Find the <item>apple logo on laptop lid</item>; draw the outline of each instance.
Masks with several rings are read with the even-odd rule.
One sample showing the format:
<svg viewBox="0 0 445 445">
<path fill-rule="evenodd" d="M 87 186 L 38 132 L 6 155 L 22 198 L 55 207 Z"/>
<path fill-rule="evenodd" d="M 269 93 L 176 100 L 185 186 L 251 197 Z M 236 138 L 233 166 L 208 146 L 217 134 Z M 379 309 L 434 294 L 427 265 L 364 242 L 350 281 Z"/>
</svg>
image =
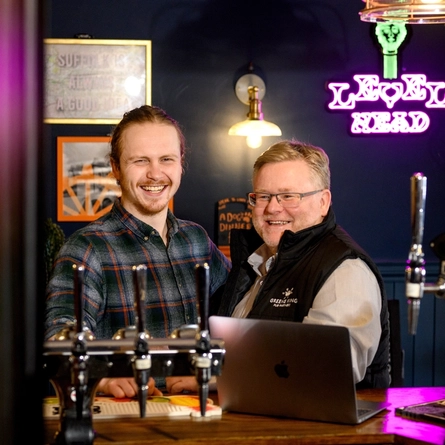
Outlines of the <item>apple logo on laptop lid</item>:
<svg viewBox="0 0 445 445">
<path fill-rule="evenodd" d="M 274 368 L 275 372 L 279 378 L 288 378 L 289 376 L 288 366 L 285 362 L 285 360 L 282 360 L 281 363 L 275 365 Z"/>
</svg>

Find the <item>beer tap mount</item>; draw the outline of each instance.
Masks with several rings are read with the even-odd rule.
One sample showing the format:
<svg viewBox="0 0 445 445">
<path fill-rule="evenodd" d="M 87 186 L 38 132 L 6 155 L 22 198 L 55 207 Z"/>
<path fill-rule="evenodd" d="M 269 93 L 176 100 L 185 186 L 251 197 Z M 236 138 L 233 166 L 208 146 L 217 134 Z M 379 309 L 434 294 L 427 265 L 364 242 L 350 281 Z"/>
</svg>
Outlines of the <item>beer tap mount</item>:
<svg viewBox="0 0 445 445">
<path fill-rule="evenodd" d="M 411 246 L 405 270 L 405 291 L 408 304 L 408 328 L 410 334 L 415 335 L 417 331 L 418 321 L 420 310 L 420 303 L 424 293 L 432 293 L 439 298 L 445 298 L 445 233 L 437 236 L 431 241 L 430 246 L 435 254 L 440 259 L 440 269 L 436 283 L 425 283 L 426 277 L 426 271 L 424 255 L 422 244 L 423 240 L 426 195 L 427 191 L 427 177 L 421 172 L 411 175 L 411 219 L 412 239 Z"/>
<path fill-rule="evenodd" d="M 141 417 L 145 417 L 149 376 L 160 377 L 195 375 L 199 388 L 201 416 L 206 416 L 209 378 L 221 375 L 225 353 L 223 340 L 210 338 L 208 327 L 208 265 L 196 266 L 196 283 L 198 295 L 199 315 L 199 325 L 184 325 L 176 330 L 167 338 L 151 338 L 144 327 L 145 323 L 144 311 L 146 266 L 138 266 L 133 268 L 135 291 L 136 325 L 123 329 L 111 339 L 96 339 L 83 325 L 82 295 L 83 291 L 83 266 L 74 266 L 75 309 L 76 321 L 53 341 L 44 342 L 43 355 L 44 372 L 56 390 L 60 406 L 59 429 L 55 439 L 56 445 L 94 444 L 93 419 L 93 402 L 97 387 L 101 379 L 107 377 L 134 377 L 138 385 L 138 399 Z"/>
<path fill-rule="evenodd" d="M 134 356 L 132 362 L 134 378 L 138 387 L 138 400 L 140 411 L 140 416 L 145 418 L 146 410 L 146 402 L 148 394 L 150 372 L 151 368 L 151 356 L 149 350 L 149 334 L 145 329 L 145 309 L 144 305 L 145 301 L 146 277 L 146 266 L 141 265 L 133 267 L 133 277 L 135 293 L 136 320 L 137 334 L 135 339 Z"/>
<path fill-rule="evenodd" d="M 196 351 L 192 359 L 192 366 L 194 370 L 199 389 L 201 416 L 205 416 L 205 409 L 209 391 L 209 383 L 211 376 L 211 366 L 212 356 L 208 323 L 209 303 L 209 268 L 207 264 L 202 265 L 204 266 L 197 265 L 195 270 L 197 287 L 198 306 L 199 318 L 198 316 L 199 328 L 195 334 L 196 347 Z"/>
</svg>

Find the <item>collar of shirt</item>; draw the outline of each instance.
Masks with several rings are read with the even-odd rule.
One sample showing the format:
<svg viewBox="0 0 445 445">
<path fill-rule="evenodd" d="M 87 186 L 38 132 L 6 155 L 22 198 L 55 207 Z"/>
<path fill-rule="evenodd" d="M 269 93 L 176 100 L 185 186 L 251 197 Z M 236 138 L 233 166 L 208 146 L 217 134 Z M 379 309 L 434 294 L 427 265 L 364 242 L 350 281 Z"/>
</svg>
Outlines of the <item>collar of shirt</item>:
<svg viewBox="0 0 445 445">
<path fill-rule="evenodd" d="M 258 276 L 262 276 L 266 275 L 274 263 L 276 258 L 276 253 L 270 256 L 266 244 L 263 244 L 255 251 L 249 256 L 247 261 L 251 266 Z"/>
<path fill-rule="evenodd" d="M 120 199 L 116 199 L 112 209 L 115 215 L 122 223 L 126 227 L 135 234 L 135 235 L 144 239 L 152 235 L 159 236 L 159 233 L 151 226 L 145 223 L 127 211 L 123 206 Z M 179 225 L 177 220 L 170 210 L 169 209 L 167 215 L 168 237 L 171 238 L 179 231 Z"/>
</svg>

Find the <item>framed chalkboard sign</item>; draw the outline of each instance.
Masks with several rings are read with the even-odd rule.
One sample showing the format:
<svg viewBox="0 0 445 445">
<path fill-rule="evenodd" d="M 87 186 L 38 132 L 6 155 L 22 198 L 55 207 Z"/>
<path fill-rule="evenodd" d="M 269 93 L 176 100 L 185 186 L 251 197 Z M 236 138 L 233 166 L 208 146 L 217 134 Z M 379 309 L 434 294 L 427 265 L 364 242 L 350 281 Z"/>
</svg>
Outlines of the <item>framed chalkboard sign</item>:
<svg viewBox="0 0 445 445">
<path fill-rule="evenodd" d="M 250 229 L 252 226 L 252 208 L 248 202 L 247 198 L 241 197 L 228 197 L 218 201 L 218 218 L 217 241 L 218 247 L 230 260 L 230 231 L 233 229 Z"/>
<path fill-rule="evenodd" d="M 151 41 L 133 40 L 70 39 L 44 39 L 44 122 L 52 124 L 62 123 L 75 124 L 98 124 L 117 123 L 127 111 L 145 104 L 151 105 Z"/>
</svg>

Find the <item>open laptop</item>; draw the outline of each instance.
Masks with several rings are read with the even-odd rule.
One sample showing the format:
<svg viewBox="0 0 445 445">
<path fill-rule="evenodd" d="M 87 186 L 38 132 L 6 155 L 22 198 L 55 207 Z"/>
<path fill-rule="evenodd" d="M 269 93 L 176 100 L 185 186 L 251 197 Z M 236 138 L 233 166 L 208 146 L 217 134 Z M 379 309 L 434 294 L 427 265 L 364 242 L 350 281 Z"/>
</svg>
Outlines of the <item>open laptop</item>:
<svg viewBox="0 0 445 445">
<path fill-rule="evenodd" d="M 358 424 L 380 412 L 386 405 L 375 402 L 357 400 L 353 377 L 349 333 L 348 328 L 336 326 L 327 326 L 280 321 L 247 319 L 213 316 L 209 320 L 210 336 L 224 340 L 226 352 L 221 376 L 217 377 L 217 387 L 219 404 L 223 410 L 228 411 L 349 424 Z"/>
</svg>

